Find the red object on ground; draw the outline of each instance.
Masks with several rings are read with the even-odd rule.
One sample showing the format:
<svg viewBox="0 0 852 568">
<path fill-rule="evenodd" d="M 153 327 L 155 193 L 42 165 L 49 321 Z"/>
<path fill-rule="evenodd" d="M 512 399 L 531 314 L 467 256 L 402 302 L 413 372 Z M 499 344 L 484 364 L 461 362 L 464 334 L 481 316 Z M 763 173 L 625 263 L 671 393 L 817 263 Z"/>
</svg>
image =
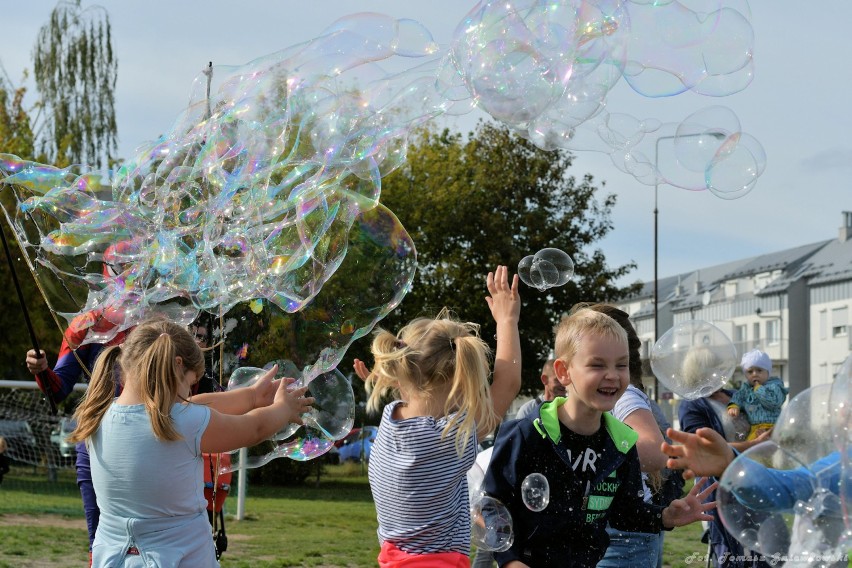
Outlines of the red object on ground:
<svg viewBox="0 0 852 568">
<path fill-rule="evenodd" d="M 230 468 L 231 462 L 231 455 L 227 453 L 219 454 L 207 454 L 203 454 L 204 464 L 204 494 L 207 501 L 207 510 L 217 512 L 221 511 L 230 489 L 230 485 L 232 478 L 232 472 L 219 474 L 216 481 L 215 509 L 213 501 L 213 474 L 223 468 Z"/>
</svg>

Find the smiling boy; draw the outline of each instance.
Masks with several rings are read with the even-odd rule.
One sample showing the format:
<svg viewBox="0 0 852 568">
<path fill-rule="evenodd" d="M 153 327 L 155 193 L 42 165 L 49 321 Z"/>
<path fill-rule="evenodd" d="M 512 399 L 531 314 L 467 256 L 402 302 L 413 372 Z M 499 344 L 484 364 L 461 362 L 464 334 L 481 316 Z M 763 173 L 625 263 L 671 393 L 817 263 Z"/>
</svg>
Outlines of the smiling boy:
<svg viewBox="0 0 852 568">
<path fill-rule="evenodd" d="M 508 550 L 494 554 L 499 566 L 511 568 L 592 567 L 602 558 L 608 544 L 607 522 L 621 531 L 653 532 L 711 518 L 706 512 L 715 504 L 701 504 L 708 492 L 699 493 L 695 488 L 685 499 L 676 500 L 665 509 L 644 502 L 635 432 L 609 414 L 629 382 L 627 337 L 622 327 L 609 316 L 586 308 L 562 319 L 556 331 L 554 371 L 568 395 L 544 404 L 530 417 L 506 423 L 499 431 L 483 487 L 486 492 L 506 505 L 513 518 L 514 543 Z M 535 513 L 523 504 L 522 483 L 532 473 L 543 474 L 549 483 L 550 502 L 544 510 Z"/>
</svg>

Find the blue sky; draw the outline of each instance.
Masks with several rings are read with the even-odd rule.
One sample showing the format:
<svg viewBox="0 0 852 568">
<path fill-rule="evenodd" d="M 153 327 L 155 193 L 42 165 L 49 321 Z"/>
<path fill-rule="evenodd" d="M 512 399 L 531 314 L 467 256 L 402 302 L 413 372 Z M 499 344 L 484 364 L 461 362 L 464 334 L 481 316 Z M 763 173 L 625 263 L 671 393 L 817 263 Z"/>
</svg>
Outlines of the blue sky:
<svg viewBox="0 0 852 568">
<path fill-rule="evenodd" d="M 852 172 L 852 115 L 850 111 L 850 75 L 844 54 L 852 53 L 852 4 L 846 0 L 822 0 L 814 4 L 766 0 L 750 3 L 755 37 L 755 80 L 743 93 L 719 99 L 688 94 L 662 99 L 645 99 L 621 83 L 609 97 L 608 109 L 642 118 L 656 117 L 664 122 L 678 122 L 702 107 L 721 104 L 737 112 L 744 131 L 760 140 L 767 155 L 767 169 L 752 192 L 739 200 L 724 201 L 706 192 L 691 192 L 668 186 L 659 188 L 660 218 L 660 276 L 836 237 L 843 210 L 852 210 L 850 179 Z M 193 79 L 210 60 L 216 65 L 238 65 L 319 35 L 325 27 L 342 15 L 370 11 L 418 20 L 429 29 L 438 43 L 448 42 L 457 24 L 474 4 L 457 0 L 432 0 L 425 2 L 342 0 L 307 3 L 242 0 L 238 3 L 219 0 L 184 2 L 103 0 L 113 26 L 113 40 L 119 63 L 117 111 L 121 156 L 130 156 L 139 143 L 156 138 L 168 129 L 187 101 Z M 603 154 L 577 153 L 573 173 L 578 176 L 588 172 L 607 184 L 603 191 L 618 194 L 618 203 L 613 212 L 614 231 L 599 244 L 612 265 L 634 261 L 639 265 L 624 282 L 653 277 L 653 190 L 616 169 Z M 4 32 L 0 38 L 0 60 L 13 81 L 19 82 L 24 68 L 31 68 L 31 53 L 39 27 L 46 21 L 54 2 L 28 2 L 24 8 L 4 11 Z M 451 127 L 467 131 L 482 114 L 476 113 L 447 121 Z"/>
</svg>

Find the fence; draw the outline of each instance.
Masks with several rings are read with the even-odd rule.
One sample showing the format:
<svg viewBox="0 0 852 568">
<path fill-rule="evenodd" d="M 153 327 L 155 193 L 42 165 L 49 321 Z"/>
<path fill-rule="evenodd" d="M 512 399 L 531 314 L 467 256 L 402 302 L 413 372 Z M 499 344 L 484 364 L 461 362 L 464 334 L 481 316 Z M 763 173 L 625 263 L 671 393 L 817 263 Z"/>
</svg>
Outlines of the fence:
<svg viewBox="0 0 852 568">
<path fill-rule="evenodd" d="M 62 470 L 73 471 L 77 452 L 66 440 L 74 426 L 69 409 L 67 413 L 52 414 L 49 404 L 35 382 L 0 380 L 0 435 L 6 440 L 8 448 L 7 453 L 14 467 L 32 468 L 32 474 L 44 474 L 49 481 L 55 481 Z M 245 469 L 237 469 L 237 508 L 235 516 L 238 520 L 243 518 L 245 511 L 246 481 Z M 240 450 L 238 463 L 245 463 L 248 451 L 244 448 Z M 73 388 L 78 392 L 86 390 L 87 384 L 78 384 Z M 69 406 L 61 404 L 60 408 Z"/>
</svg>

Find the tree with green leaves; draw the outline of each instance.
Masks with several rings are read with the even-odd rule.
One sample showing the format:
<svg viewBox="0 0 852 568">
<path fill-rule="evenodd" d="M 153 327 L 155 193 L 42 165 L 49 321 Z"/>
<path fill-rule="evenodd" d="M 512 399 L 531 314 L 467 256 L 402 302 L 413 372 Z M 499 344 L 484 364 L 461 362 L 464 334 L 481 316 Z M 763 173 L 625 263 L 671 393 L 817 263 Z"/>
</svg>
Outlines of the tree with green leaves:
<svg viewBox="0 0 852 568">
<path fill-rule="evenodd" d="M 5 339 L 0 345 L 0 361 L 3 379 L 32 379 L 23 364 L 26 351 L 32 347 L 22 311 L 14 286 L 12 274 L 5 254 L 0 253 L 0 287 L 5 293 L 0 296 L 0 328 L 8 330 Z M 25 88 L 14 89 L 0 78 L 0 151 L 16 155 L 25 159 L 33 159 L 34 141 L 30 123 L 30 118 L 23 105 Z M 3 227 L 8 244 L 12 252 L 12 262 L 22 289 L 29 314 L 42 348 L 55 357 L 61 336 L 40 293 L 35 285 L 26 263 L 21 257 L 20 250 L 14 237 L 8 229 L 7 221 L 2 219 Z M 13 212 L 17 204 L 13 192 L 0 186 L 0 198 L 4 210 Z"/>
<path fill-rule="evenodd" d="M 569 173 L 573 156 L 565 151 L 545 152 L 500 126 L 482 122 L 466 139 L 459 133 L 424 131 L 414 138 L 409 148 L 407 164 L 383 180 L 381 201 L 396 214 L 411 235 L 418 252 L 418 271 L 411 290 L 397 309 L 378 325 L 394 331 L 416 316 L 434 316 L 444 305 L 452 309 L 461 319 L 481 323 L 483 338 L 493 343 L 494 325 L 485 301 L 485 275 L 499 264 L 508 265 L 513 273 L 522 258 L 549 247 L 561 249 L 572 257 L 576 266 L 575 277 L 565 285 L 542 292 L 522 285 L 521 333 L 525 392 L 539 391 L 541 366 L 551 350 L 554 324 L 578 301 L 614 301 L 633 291 L 633 287 L 618 287 L 615 282 L 635 267 L 631 264 L 617 267 L 608 266 L 603 251 L 592 247 L 612 229 L 610 214 L 616 198 L 611 194 L 598 198 L 599 191 L 589 173 L 578 179 Z M 369 347 L 362 344 L 350 356 L 360 356 Z"/>
<path fill-rule="evenodd" d="M 117 150 L 117 131 L 114 103 L 114 93 L 117 75 L 117 60 L 112 52 L 111 27 L 107 11 L 99 5 L 82 9 L 80 0 L 59 2 L 52 12 L 49 20 L 41 29 L 33 52 L 35 81 L 40 97 L 40 126 L 37 130 L 38 146 L 49 162 L 58 165 L 78 163 L 101 167 L 108 167 Z"/>
</svg>

